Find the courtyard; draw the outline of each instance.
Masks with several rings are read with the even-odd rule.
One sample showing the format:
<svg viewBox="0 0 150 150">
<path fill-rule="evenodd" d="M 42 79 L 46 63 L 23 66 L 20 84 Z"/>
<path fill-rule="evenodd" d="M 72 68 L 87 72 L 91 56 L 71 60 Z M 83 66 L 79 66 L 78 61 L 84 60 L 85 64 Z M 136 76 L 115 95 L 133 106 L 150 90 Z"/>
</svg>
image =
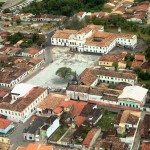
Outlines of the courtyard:
<svg viewBox="0 0 150 150">
<path fill-rule="evenodd" d="M 89 67 L 94 65 L 94 61 L 95 61 L 99 58 L 99 54 L 95 55 L 89 54 L 85 54 L 72 52 L 66 47 L 53 47 L 55 48 L 51 49 L 53 57 L 53 62 L 51 63 L 41 71 L 33 77 L 27 81 L 27 83 L 41 86 L 45 87 L 54 88 L 64 88 L 66 87 L 69 80 L 60 78 L 55 74 L 58 68 L 63 67 L 69 67 L 73 70 L 71 71 L 76 71 L 76 72 L 79 76 L 85 68 Z M 51 56 L 47 56 L 45 57 L 49 57 Z"/>
</svg>

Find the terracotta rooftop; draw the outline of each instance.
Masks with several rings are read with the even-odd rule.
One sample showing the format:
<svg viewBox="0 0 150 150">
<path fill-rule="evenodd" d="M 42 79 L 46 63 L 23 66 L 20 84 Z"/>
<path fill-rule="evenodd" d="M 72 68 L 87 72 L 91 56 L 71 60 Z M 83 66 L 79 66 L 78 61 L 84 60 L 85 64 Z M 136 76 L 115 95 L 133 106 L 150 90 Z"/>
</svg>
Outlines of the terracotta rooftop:
<svg viewBox="0 0 150 150">
<path fill-rule="evenodd" d="M 62 102 L 66 100 L 64 99 L 68 99 L 68 97 L 63 95 L 55 94 L 50 94 L 40 103 L 39 104 L 37 107 L 43 110 L 48 109 L 54 110 L 58 107 L 59 107 Z"/>
<path fill-rule="evenodd" d="M 125 56 L 128 54 L 126 53 L 121 53 L 117 55 L 110 54 L 102 55 L 99 59 L 99 61 L 108 61 L 112 62 L 117 60 L 119 62 L 124 62 L 125 64 L 124 58 L 125 60 Z"/>
<path fill-rule="evenodd" d="M 42 144 L 37 144 L 31 143 L 26 147 L 18 147 L 18 149 L 16 150 L 53 150 L 53 146 L 46 145 Z"/>
<path fill-rule="evenodd" d="M 149 150 L 150 146 L 150 142 L 143 142 L 141 147 L 143 148 L 140 150 Z"/>
<path fill-rule="evenodd" d="M 141 116 L 141 112 L 134 111 L 128 110 L 124 110 L 122 114 L 122 116 L 120 120 L 121 125 L 123 123 L 127 123 L 131 124 L 136 125 L 138 121 Z"/>
<path fill-rule="evenodd" d="M 104 97 L 102 98 L 106 100 L 107 98 L 107 100 L 109 99 L 113 101 L 118 101 L 117 97 L 122 93 L 122 91 L 113 89 L 105 88 L 107 89 L 103 88 L 100 88 L 87 86 L 81 85 L 69 85 L 66 90 L 70 91 L 74 91 L 78 92 L 87 93 L 91 95 L 96 95 Z M 92 100 L 91 98 L 90 100 Z"/>
<path fill-rule="evenodd" d="M 79 101 L 70 100 L 68 101 L 63 101 L 60 105 L 60 107 L 65 108 L 70 108 L 72 105 L 73 109 L 72 112 L 71 112 L 73 116 L 79 116 L 84 107 L 89 103 L 85 102 Z"/>
<path fill-rule="evenodd" d="M 135 60 L 140 61 L 144 61 L 145 59 L 145 55 L 137 54 L 135 56 Z"/>
<path fill-rule="evenodd" d="M 95 135 L 98 131 L 99 130 L 101 129 L 96 128 L 92 128 L 88 133 L 82 144 L 82 146 L 89 147 L 91 142 L 93 139 Z"/>
<path fill-rule="evenodd" d="M 7 26 L 11 24 L 10 22 L 3 22 L 3 25 Z"/>
<path fill-rule="evenodd" d="M 11 90 L 6 88 L 2 88 L 1 90 L 0 88 L 0 98 L 6 96 Z"/>
<path fill-rule="evenodd" d="M 142 66 L 143 62 L 137 61 L 133 61 L 131 67 L 141 67 Z"/>
<path fill-rule="evenodd" d="M 87 13 L 85 12 L 77 12 L 79 13 L 75 14 L 75 16 L 79 16 L 82 17 L 84 13 Z"/>
<path fill-rule="evenodd" d="M 77 116 L 74 121 L 77 126 L 83 125 L 82 124 L 86 119 L 86 117 L 81 116 Z"/>
<path fill-rule="evenodd" d="M 56 38 L 67 39 L 73 34 L 76 34 L 77 32 L 77 30 L 68 30 L 64 29 L 66 30 L 57 30 L 53 36 L 52 37 L 52 38 Z"/>
<path fill-rule="evenodd" d="M 57 114 L 58 114 L 62 112 L 63 110 L 63 108 L 62 107 L 58 107 L 52 111 Z"/>
<path fill-rule="evenodd" d="M 39 87 L 35 87 L 29 92 L 31 93 L 27 93 L 29 94 L 25 96 L 27 97 L 21 97 L 12 104 L 10 104 L 11 98 L 12 97 L 8 96 L 1 101 L 0 104 L 0 108 L 3 109 L 15 111 L 21 112 L 28 106 L 38 97 L 47 89 Z"/>
<path fill-rule="evenodd" d="M 7 57 L 9 56 L 1 57 L 0 55 L 0 60 L 3 60 L 5 64 L 10 64 L 10 67 L 4 67 L 0 66 L 0 74 L 1 78 L 0 79 L 0 83 L 9 83 L 13 80 L 17 80 L 16 79 L 27 71 L 28 71 L 41 61 L 41 59 L 39 58 L 31 58 L 15 57 Z M 12 66 L 13 64 L 13 68 Z"/>
<path fill-rule="evenodd" d="M 128 73 L 124 72 L 118 72 L 107 70 L 97 69 L 91 68 L 87 68 L 81 73 L 80 77 L 81 79 L 81 83 L 85 85 L 90 85 L 96 80 L 98 75 L 101 75 L 110 77 L 114 77 L 126 79 L 134 80 L 138 77 L 137 76 L 136 74 L 127 72 Z"/>
<path fill-rule="evenodd" d="M 0 119 L 0 129 L 6 129 L 11 123 L 12 125 L 12 121 L 10 120 L 5 119 L 1 118 Z"/>
<path fill-rule="evenodd" d="M 29 54 L 33 55 L 39 52 L 41 49 L 37 47 L 33 47 L 29 49 Z"/>
</svg>

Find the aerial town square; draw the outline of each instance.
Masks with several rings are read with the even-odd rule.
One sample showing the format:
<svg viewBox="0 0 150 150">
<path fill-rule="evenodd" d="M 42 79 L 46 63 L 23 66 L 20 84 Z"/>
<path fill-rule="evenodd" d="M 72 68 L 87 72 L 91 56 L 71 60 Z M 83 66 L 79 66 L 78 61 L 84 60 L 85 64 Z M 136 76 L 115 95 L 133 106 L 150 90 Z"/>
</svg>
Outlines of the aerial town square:
<svg viewBox="0 0 150 150">
<path fill-rule="evenodd" d="M 0 0 L 0 150 L 150 150 L 150 0 Z"/>
</svg>

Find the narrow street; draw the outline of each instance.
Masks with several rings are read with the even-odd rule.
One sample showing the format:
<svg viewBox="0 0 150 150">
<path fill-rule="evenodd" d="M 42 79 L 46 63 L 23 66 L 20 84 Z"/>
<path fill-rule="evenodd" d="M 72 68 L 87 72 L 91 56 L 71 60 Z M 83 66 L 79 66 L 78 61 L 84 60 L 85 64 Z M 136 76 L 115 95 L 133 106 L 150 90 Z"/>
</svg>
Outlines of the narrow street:
<svg viewBox="0 0 150 150">
<path fill-rule="evenodd" d="M 53 60 L 53 54 L 50 48 L 51 44 L 51 38 L 54 33 L 54 30 L 52 30 L 52 31 L 46 34 L 47 35 L 46 42 L 45 52 L 42 54 L 41 53 L 41 57 L 45 59 L 45 63 L 43 65 L 44 68 L 50 64 Z M 40 72 L 42 71 L 41 68 L 43 67 L 41 67 L 39 68 L 33 72 L 30 76 L 21 81 L 22 82 L 26 82 L 31 79 Z"/>
</svg>

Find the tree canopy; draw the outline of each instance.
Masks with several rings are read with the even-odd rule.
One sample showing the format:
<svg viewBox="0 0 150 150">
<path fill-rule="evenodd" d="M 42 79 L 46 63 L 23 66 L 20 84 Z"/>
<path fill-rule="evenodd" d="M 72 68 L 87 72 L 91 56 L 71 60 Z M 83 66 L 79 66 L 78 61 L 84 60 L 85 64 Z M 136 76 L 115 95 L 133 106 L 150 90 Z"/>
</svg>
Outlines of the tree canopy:
<svg viewBox="0 0 150 150">
<path fill-rule="evenodd" d="M 71 68 L 67 67 L 63 67 L 59 68 L 56 72 L 56 76 L 57 75 L 62 78 L 65 79 L 66 79 L 72 76 L 74 73 Z"/>
<path fill-rule="evenodd" d="M 23 7 L 23 12 L 30 12 L 34 14 L 47 13 L 49 14 L 60 15 L 70 16 L 77 12 L 82 11 L 98 11 L 102 10 L 103 5 L 109 0 L 56 0 L 44 0 L 40 2 L 33 2 L 28 6 L 24 8 Z"/>
</svg>

